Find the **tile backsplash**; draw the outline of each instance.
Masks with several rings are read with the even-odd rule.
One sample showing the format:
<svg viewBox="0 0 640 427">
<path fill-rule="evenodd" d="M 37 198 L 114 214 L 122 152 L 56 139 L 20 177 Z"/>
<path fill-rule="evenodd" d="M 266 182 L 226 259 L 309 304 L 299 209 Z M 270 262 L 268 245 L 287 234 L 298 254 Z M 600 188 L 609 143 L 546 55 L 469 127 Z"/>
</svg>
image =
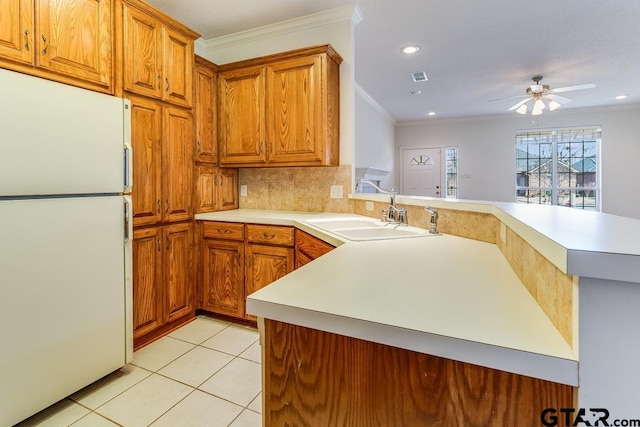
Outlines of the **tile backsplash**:
<svg viewBox="0 0 640 427">
<path fill-rule="evenodd" d="M 239 197 L 239 207 L 243 209 L 257 209 L 286 211 L 327 212 L 346 213 L 352 211 L 347 197 L 352 185 L 352 165 L 342 165 L 335 167 L 256 168 L 239 169 L 239 186 L 247 185 L 247 195 Z M 343 187 L 343 198 L 330 198 L 331 185 L 338 185 Z"/>
</svg>

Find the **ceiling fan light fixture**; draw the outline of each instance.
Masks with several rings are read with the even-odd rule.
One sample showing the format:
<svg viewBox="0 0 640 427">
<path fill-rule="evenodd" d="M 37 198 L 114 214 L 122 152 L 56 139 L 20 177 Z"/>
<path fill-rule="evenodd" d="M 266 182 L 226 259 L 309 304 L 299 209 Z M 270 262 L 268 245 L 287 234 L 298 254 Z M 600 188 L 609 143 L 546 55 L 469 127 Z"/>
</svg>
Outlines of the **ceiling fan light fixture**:
<svg viewBox="0 0 640 427">
<path fill-rule="evenodd" d="M 550 112 L 555 110 L 561 106 L 562 105 L 554 100 L 550 100 L 548 104 Z"/>
<path fill-rule="evenodd" d="M 545 105 L 543 101 L 541 99 L 537 99 L 533 107 L 532 114 L 533 115 L 538 115 L 542 114 L 543 110 L 545 109 Z"/>
<path fill-rule="evenodd" d="M 527 107 L 526 103 L 524 104 L 523 104 L 518 108 L 516 110 L 517 113 L 525 115 L 527 112 Z"/>
</svg>

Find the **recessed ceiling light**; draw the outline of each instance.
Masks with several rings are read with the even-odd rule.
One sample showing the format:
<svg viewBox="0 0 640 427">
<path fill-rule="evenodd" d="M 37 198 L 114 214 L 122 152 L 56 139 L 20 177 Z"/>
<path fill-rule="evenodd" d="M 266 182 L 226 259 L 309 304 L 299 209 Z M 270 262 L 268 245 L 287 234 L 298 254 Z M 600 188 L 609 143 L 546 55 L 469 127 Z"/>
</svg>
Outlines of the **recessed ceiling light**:
<svg viewBox="0 0 640 427">
<path fill-rule="evenodd" d="M 626 98 L 630 95 L 623 94 L 625 95 L 620 95 L 615 97 L 615 99 L 621 100 Z"/>
<path fill-rule="evenodd" d="M 428 116 L 435 116 L 437 113 L 433 111 L 431 112 L 430 113 L 429 111 Z"/>
<path fill-rule="evenodd" d="M 408 92 L 410 93 L 408 94 L 413 95 L 418 95 L 422 94 L 422 91 L 418 90 L 413 90 Z"/>
<path fill-rule="evenodd" d="M 409 55 L 412 54 L 416 53 L 420 50 L 420 46 L 416 45 L 409 45 L 402 47 L 400 50 L 401 53 Z"/>
</svg>

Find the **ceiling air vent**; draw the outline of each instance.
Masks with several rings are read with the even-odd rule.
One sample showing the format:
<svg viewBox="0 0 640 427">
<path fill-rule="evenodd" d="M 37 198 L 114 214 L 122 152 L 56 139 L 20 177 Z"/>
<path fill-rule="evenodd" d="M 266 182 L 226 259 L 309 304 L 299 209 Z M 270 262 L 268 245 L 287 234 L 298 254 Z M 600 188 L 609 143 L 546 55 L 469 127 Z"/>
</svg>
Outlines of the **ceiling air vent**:
<svg viewBox="0 0 640 427">
<path fill-rule="evenodd" d="M 421 72 L 416 72 L 411 74 L 412 78 L 414 82 L 423 82 L 428 80 L 428 77 L 425 71 L 419 71 Z"/>
</svg>

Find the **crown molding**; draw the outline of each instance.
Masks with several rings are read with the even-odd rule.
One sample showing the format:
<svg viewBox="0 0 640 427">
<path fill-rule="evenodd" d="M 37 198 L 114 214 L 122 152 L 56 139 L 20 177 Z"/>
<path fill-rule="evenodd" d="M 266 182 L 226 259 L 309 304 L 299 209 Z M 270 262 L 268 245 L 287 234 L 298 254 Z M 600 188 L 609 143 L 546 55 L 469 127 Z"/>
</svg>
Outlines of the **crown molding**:
<svg viewBox="0 0 640 427">
<path fill-rule="evenodd" d="M 355 92 L 358 94 L 371 106 L 393 124 L 396 125 L 396 120 L 376 101 L 356 82 L 354 84 Z"/>
<path fill-rule="evenodd" d="M 212 51 L 266 38 L 279 36 L 310 29 L 311 28 L 323 26 L 338 22 L 349 21 L 353 22 L 354 19 L 361 19 L 361 12 L 352 5 L 348 5 L 309 15 L 243 31 L 203 41 L 198 46 L 205 51 Z M 353 18 L 357 13 L 360 18 Z"/>
</svg>

